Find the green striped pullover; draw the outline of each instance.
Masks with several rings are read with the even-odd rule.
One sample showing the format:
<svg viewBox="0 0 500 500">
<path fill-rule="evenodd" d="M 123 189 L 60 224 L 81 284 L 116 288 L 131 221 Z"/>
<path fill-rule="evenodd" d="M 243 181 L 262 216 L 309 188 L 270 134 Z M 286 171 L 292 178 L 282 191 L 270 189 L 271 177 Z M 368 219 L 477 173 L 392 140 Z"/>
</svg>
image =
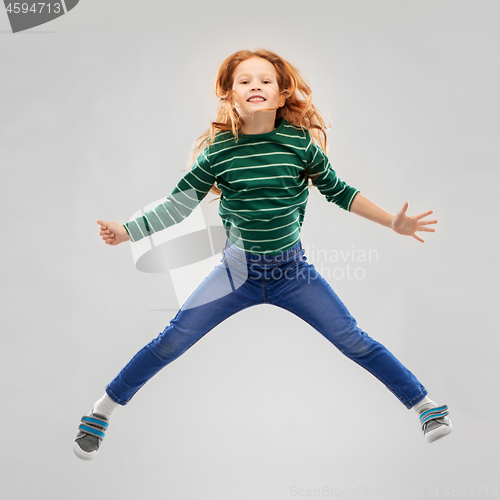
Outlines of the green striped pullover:
<svg viewBox="0 0 500 500">
<path fill-rule="evenodd" d="M 308 198 L 308 180 L 298 175 L 310 166 L 310 175 L 318 174 L 313 183 L 328 200 L 349 211 L 354 197 L 359 191 L 339 179 L 321 148 L 313 142 L 309 131 L 293 125 L 281 117 L 278 126 L 272 132 L 251 135 L 239 134 L 237 143 L 231 131 L 224 131 L 216 134 L 215 141 L 201 152 L 194 165 L 178 183 L 164 202 L 141 216 L 124 224 L 132 243 L 184 220 L 196 207 L 207 194 L 215 181 L 222 192 L 219 203 L 219 214 L 228 237 L 235 246 L 248 253 L 274 255 L 285 251 L 298 243 Z"/>
</svg>

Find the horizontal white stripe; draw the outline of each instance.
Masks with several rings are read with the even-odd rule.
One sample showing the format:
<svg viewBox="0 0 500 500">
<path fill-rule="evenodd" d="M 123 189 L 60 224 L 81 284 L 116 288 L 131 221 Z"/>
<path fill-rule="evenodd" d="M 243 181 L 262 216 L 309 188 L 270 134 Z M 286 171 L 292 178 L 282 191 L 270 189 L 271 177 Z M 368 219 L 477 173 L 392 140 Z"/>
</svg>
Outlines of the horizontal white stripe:
<svg viewBox="0 0 500 500">
<path fill-rule="evenodd" d="M 301 172 L 303 169 L 303 167 L 292 163 L 283 163 L 279 162 L 281 163 L 268 164 L 252 166 L 245 166 L 229 168 L 217 174 L 219 175 L 219 176 L 228 172 L 234 171 L 237 170 L 243 170 L 243 171 L 252 169 L 261 168 L 281 167 L 290 166 L 300 170 Z"/>
<path fill-rule="evenodd" d="M 231 188 L 225 184 L 218 184 L 218 186 L 222 191 L 227 190 L 234 192 L 241 193 L 257 190 L 265 189 L 268 188 L 274 190 L 282 189 L 287 190 L 293 189 L 299 187 L 307 181 L 303 180 L 300 184 L 293 184 L 289 186 L 280 187 L 278 186 L 265 186 L 259 185 L 255 187 L 251 187 L 243 189 L 235 189 Z"/>
<path fill-rule="evenodd" d="M 276 135 L 283 137 L 287 137 L 295 139 L 299 139 L 302 143 L 303 141 L 304 137 L 299 137 L 295 135 L 289 135 L 281 133 L 277 133 Z M 305 147 L 293 146 L 292 144 L 292 147 L 295 147 L 304 151 L 307 149 Z M 287 146 L 289 145 L 287 142 Z"/>
<path fill-rule="evenodd" d="M 294 207 L 291 211 L 291 212 L 285 214 L 274 216 L 271 220 L 269 219 L 263 219 L 253 218 L 249 219 L 241 215 L 237 214 L 232 211 L 229 211 L 228 215 L 233 215 L 248 222 L 253 222 L 255 221 L 268 223 L 282 217 L 286 217 L 291 215 L 294 211 L 298 210 L 304 212 L 304 209 L 301 207 Z M 222 214 L 219 214 L 221 218 L 222 218 Z M 223 214 L 226 215 L 226 213 Z"/>
<path fill-rule="evenodd" d="M 204 194 L 205 195 L 207 194 L 210 189 L 206 190 L 201 190 L 192 185 L 187 179 L 183 178 L 183 179 L 190 187 L 196 191 Z M 184 192 L 185 190 L 178 188 L 179 192 Z"/>
<path fill-rule="evenodd" d="M 245 148 L 245 147 L 258 145 L 265 144 L 280 144 L 273 141 L 264 140 L 259 142 L 244 143 L 240 143 L 229 146 L 226 147 L 220 150 L 213 151 L 212 153 L 208 153 L 208 157 L 212 155 L 217 154 L 217 155 L 230 150 L 232 149 Z M 221 142 L 225 142 L 227 141 L 223 141 Z"/>
<path fill-rule="evenodd" d="M 271 197 L 268 196 L 267 197 L 251 198 L 235 198 L 231 197 L 230 199 L 231 203 L 233 201 L 242 201 L 246 202 L 250 201 L 267 200 Z M 308 189 L 308 186 L 305 186 L 300 192 L 292 196 L 284 197 L 274 197 L 275 199 L 282 200 L 296 198 L 296 197 L 301 195 L 304 191 Z"/>
<path fill-rule="evenodd" d="M 209 186 L 212 186 L 213 184 L 213 182 L 208 182 L 201 179 L 192 171 L 191 170 L 191 175 L 198 179 L 200 182 Z"/>
<path fill-rule="evenodd" d="M 288 175 L 282 175 L 280 176 L 269 176 L 253 178 L 243 179 L 236 179 L 231 181 L 232 183 L 239 182 L 246 182 L 251 181 L 272 179 L 281 178 L 296 178 L 296 176 Z"/>
<path fill-rule="evenodd" d="M 282 144 L 288 148 L 291 148 L 303 151 L 305 151 L 305 148 L 301 146 L 297 146 L 293 144 L 287 143 Z M 282 143 L 276 142 L 276 144 L 280 144 Z"/>
<path fill-rule="evenodd" d="M 240 231 L 244 232 L 249 231 L 255 231 L 262 232 L 275 231 L 299 222 L 299 215 L 297 215 L 297 217 L 291 222 L 287 224 L 273 228 L 267 229 L 258 229 L 242 228 L 235 225 L 230 219 L 226 219 L 221 217 L 222 220 L 229 223 Z"/>
<path fill-rule="evenodd" d="M 227 209 L 222 202 L 222 198 L 221 201 L 220 206 L 226 210 L 231 213 L 244 212 L 256 212 L 256 209 Z M 280 208 L 273 207 L 275 208 L 259 208 L 258 210 L 259 212 L 264 211 L 273 211 L 280 210 Z M 294 207 L 296 208 L 305 203 L 307 203 L 308 199 L 306 197 L 306 199 L 299 203 L 293 204 L 295 205 L 290 205 L 290 207 Z"/>
<path fill-rule="evenodd" d="M 245 142 L 243 143 L 237 143 L 232 145 L 213 152 L 208 154 L 209 156 L 214 154 L 218 154 L 234 148 L 244 147 L 250 145 L 266 144 L 279 143 L 271 138 L 267 140 L 263 140 L 259 142 L 253 142 L 250 144 Z M 298 141 L 298 142 L 302 142 L 306 138 L 305 133 L 301 128 L 290 124 L 283 126 L 283 128 L 291 128 L 299 133 L 296 135 L 289 135 L 278 132 L 274 135 L 292 138 Z M 226 131 L 221 133 L 222 137 L 221 140 L 215 141 L 212 145 L 220 145 L 226 142 L 233 142 L 235 138 L 232 133 L 232 131 Z M 285 143 L 286 146 L 305 151 L 306 148 L 302 146 L 297 146 L 293 144 Z M 222 134 L 227 133 L 231 137 L 225 138 Z"/>
<path fill-rule="evenodd" d="M 239 156 L 235 155 L 230 158 L 213 164 L 212 167 L 213 168 L 217 166 L 221 165 L 224 163 L 231 162 L 234 160 L 238 159 L 238 160 L 242 159 L 255 157 L 259 158 L 264 156 L 275 155 L 288 155 L 293 157 L 297 157 L 296 153 L 290 152 L 282 152 L 276 151 L 278 152 L 263 153 L 259 153 L 247 155 Z M 225 172 L 223 170 L 222 172 L 218 172 L 218 176 Z"/>
</svg>

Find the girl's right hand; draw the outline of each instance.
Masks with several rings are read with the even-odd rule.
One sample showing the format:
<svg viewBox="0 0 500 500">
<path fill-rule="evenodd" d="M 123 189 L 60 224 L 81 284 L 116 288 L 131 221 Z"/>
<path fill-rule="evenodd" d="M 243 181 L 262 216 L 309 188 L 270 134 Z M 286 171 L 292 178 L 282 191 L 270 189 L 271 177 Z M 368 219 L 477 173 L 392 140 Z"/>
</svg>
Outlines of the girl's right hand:
<svg viewBox="0 0 500 500">
<path fill-rule="evenodd" d="M 106 244 L 114 246 L 126 241 L 130 240 L 128 233 L 124 226 L 115 222 L 109 222 L 97 219 L 96 222 L 100 225 L 100 229 L 99 234 L 105 242 Z"/>
</svg>

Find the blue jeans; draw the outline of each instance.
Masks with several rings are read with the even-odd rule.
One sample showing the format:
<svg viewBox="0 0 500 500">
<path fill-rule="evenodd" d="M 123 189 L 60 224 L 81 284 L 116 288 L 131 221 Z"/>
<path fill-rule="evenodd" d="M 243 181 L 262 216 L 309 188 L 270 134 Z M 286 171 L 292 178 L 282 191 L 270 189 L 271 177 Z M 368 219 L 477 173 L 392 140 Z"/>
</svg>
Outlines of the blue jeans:
<svg viewBox="0 0 500 500">
<path fill-rule="evenodd" d="M 427 395 L 427 391 L 414 375 L 385 347 L 359 328 L 355 320 L 328 283 L 307 260 L 300 241 L 293 247 L 278 255 L 258 255 L 242 252 L 227 240 L 221 261 L 190 296 L 162 333 L 138 352 L 106 388 L 107 394 L 117 403 L 125 406 L 142 386 L 164 367 L 176 359 L 222 321 L 241 310 L 259 304 L 271 304 L 292 312 L 312 326 L 337 347 L 341 352 L 375 376 L 409 409 Z"/>
</svg>

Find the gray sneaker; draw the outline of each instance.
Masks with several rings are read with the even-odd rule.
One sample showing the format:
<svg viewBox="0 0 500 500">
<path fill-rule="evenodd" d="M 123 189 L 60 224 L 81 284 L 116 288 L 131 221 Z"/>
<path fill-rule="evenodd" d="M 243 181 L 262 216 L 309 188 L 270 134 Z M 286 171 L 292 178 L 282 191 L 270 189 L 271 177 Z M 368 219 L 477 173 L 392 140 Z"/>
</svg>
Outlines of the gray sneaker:
<svg viewBox="0 0 500 500">
<path fill-rule="evenodd" d="M 87 416 L 82 417 L 78 432 L 75 437 L 73 448 L 76 455 L 79 458 L 87 461 L 95 458 L 99 450 L 100 443 L 104 437 L 108 426 L 108 419 L 101 415 L 92 412 Z"/>
<path fill-rule="evenodd" d="M 420 415 L 420 419 L 423 433 L 427 443 L 431 443 L 451 433 L 453 429 L 450 419 L 447 417 L 448 413 L 448 407 L 446 405 L 438 407 L 432 408 L 424 412 Z"/>
</svg>

